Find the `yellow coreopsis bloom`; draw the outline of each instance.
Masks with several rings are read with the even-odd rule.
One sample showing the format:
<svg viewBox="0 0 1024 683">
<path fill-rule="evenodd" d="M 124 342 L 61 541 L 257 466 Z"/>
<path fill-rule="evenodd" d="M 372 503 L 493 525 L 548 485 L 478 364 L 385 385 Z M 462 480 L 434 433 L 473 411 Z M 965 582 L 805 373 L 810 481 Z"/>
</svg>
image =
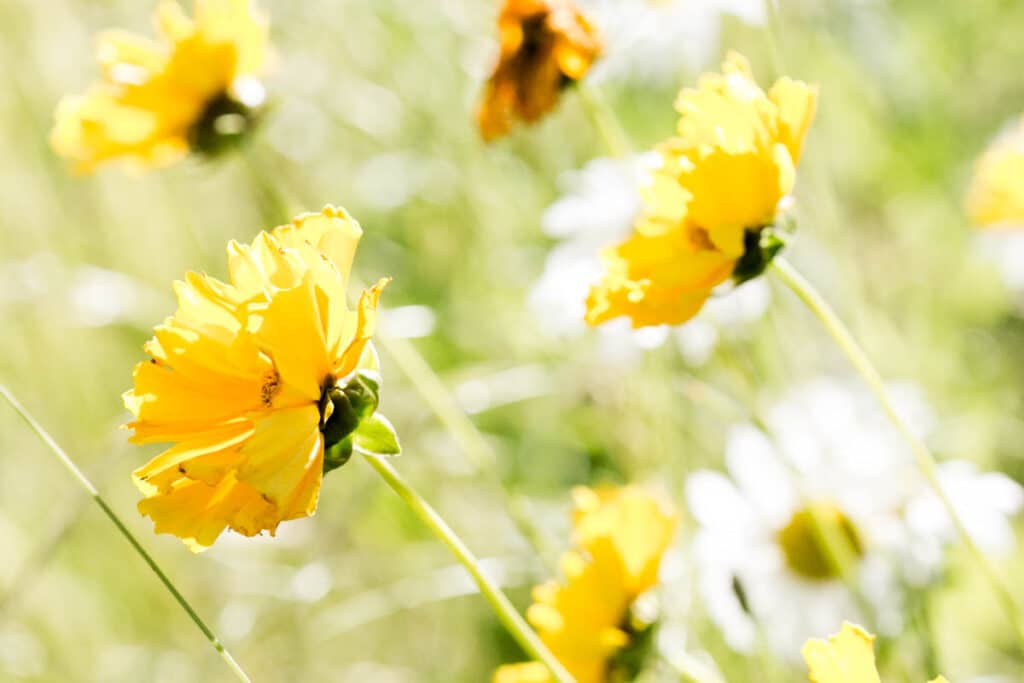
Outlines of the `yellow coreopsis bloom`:
<svg viewBox="0 0 1024 683">
<path fill-rule="evenodd" d="M 610 679 L 610 659 L 630 643 L 637 626 L 630 621 L 630 607 L 639 595 L 656 585 L 658 568 L 673 536 L 677 518 L 656 499 L 636 487 L 596 490 L 583 488 L 575 489 L 574 541 L 577 547 L 562 558 L 561 566 L 565 579 L 562 583 L 550 582 L 534 588 L 534 601 L 527 613 L 527 617 L 549 649 L 579 683 L 601 683 Z M 547 683 L 551 680 L 546 668 L 539 661 L 499 667 L 493 678 L 494 683 Z"/>
<path fill-rule="evenodd" d="M 698 312 L 715 287 L 731 277 L 741 280 L 759 274 L 782 243 L 764 244 L 762 232 L 774 223 L 795 182 L 795 170 L 816 106 L 816 88 L 784 77 L 766 93 L 756 84 L 746 58 L 731 52 L 721 72 L 702 75 L 697 88 L 682 90 L 675 104 L 680 116 L 676 135 L 657 147 L 662 161 L 644 192 L 644 209 L 632 236 L 603 255 L 607 273 L 588 296 L 586 319 L 592 326 L 620 316 L 629 316 L 634 326 L 683 323 Z"/>
<path fill-rule="evenodd" d="M 139 167 L 164 166 L 180 159 L 192 148 L 210 152 L 221 140 L 243 133 L 255 107 L 263 102 L 263 88 L 255 79 L 263 69 L 267 46 L 267 21 L 251 7 L 249 0 L 196 0 L 194 18 L 189 18 L 175 1 L 162 0 L 154 21 L 163 40 L 155 41 L 119 29 L 99 34 L 96 56 L 101 68 L 101 80 L 81 96 L 66 97 L 59 105 L 50 141 L 56 152 L 74 162 L 78 170 L 88 172 L 104 162 L 117 159 L 128 161 Z"/>
<path fill-rule="evenodd" d="M 1013 129 L 997 138 L 976 163 L 973 179 L 967 195 L 967 211 L 972 221 L 983 227 L 1024 227 L 1024 117 Z"/>
<path fill-rule="evenodd" d="M 370 343 L 374 331 L 377 302 L 386 278 L 362 293 L 355 311 L 345 302 L 352 261 L 361 233 L 358 223 L 342 210 L 327 206 L 322 212 L 299 215 L 292 223 L 261 234 L 249 245 L 232 242 L 228 248 L 229 283 L 195 272 L 175 284 L 179 309 L 160 326 L 144 348 L 151 358 L 134 369 L 134 386 L 123 398 L 136 419 L 129 424 L 133 443 L 172 442 L 173 446 L 133 473 L 134 482 L 147 497 L 139 503 L 139 512 L 152 518 L 157 532 L 177 535 L 196 551 L 209 547 L 226 527 L 248 536 L 274 531 L 281 521 L 314 514 L 323 471 L 342 464 L 368 426 L 388 428 L 385 420 L 373 414 L 377 403 L 376 357 Z"/>
<path fill-rule="evenodd" d="M 830 636 L 828 640 L 810 639 L 803 647 L 802 654 L 809 669 L 809 678 L 812 683 L 880 683 L 880 678 L 876 668 L 873 645 L 875 637 L 858 626 L 844 622 L 840 633 Z M 948 683 L 945 678 L 939 676 L 929 683 Z"/>
<path fill-rule="evenodd" d="M 484 139 L 488 141 L 508 133 L 517 118 L 530 123 L 535 122 L 554 107 L 563 88 L 583 78 L 600 51 L 600 43 L 595 28 L 570 0 L 507 0 L 499 16 L 500 54 L 498 62 L 487 84 L 477 116 L 478 125 Z"/>
</svg>

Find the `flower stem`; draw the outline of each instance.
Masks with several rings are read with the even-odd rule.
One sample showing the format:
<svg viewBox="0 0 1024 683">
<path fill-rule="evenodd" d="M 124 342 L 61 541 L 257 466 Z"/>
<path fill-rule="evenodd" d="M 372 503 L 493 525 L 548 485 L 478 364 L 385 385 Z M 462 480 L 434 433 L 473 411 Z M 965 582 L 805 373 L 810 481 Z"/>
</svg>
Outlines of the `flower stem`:
<svg viewBox="0 0 1024 683">
<path fill-rule="evenodd" d="M 374 339 L 396 363 L 428 406 L 455 440 L 476 471 L 483 471 L 493 467 L 497 460 L 495 452 L 475 424 L 457 402 L 444 383 L 419 352 L 414 345 L 404 338 L 391 337 L 378 333 Z M 498 480 L 498 488 L 506 509 L 519 531 L 546 563 L 556 555 L 543 534 L 529 518 L 521 499 L 506 489 L 502 482 Z"/>
<path fill-rule="evenodd" d="M 214 633 L 204 622 L 149 553 L 142 546 L 104 499 L 90 481 L 52 437 L 21 404 L 5 386 L 0 385 L 0 393 L 85 490 L 150 568 L 211 644 L 239 680 L 245 683 L 252 683 L 249 677 Z"/>
<path fill-rule="evenodd" d="M 478 560 L 459 537 L 430 505 L 399 474 L 384 458 L 371 455 L 363 456 L 392 489 L 447 547 L 470 574 L 504 626 L 529 656 L 543 663 L 551 672 L 559 683 L 574 683 L 574 679 L 557 660 L 527 623 L 500 589 L 483 571 Z"/>
<path fill-rule="evenodd" d="M 598 92 L 583 82 L 579 82 L 575 86 L 586 113 L 592 124 L 602 139 L 609 153 L 616 158 L 623 158 L 631 154 L 631 146 L 620 122 L 614 112 Z"/>
<path fill-rule="evenodd" d="M 783 258 L 777 256 L 772 263 L 773 270 L 783 282 L 819 319 L 838 346 L 867 384 L 894 426 L 909 445 L 920 470 L 944 507 L 963 543 L 995 591 L 1023 646 L 1024 644 L 1024 623 L 1018 603 L 1011 589 L 970 535 L 955 507 L 943 488 L 938 477 L 936 460 L 926 445 L 910 428 L 897 411 L 881 376 L 846 326 L 831 307 L 807 280 Z"/>
</svg>

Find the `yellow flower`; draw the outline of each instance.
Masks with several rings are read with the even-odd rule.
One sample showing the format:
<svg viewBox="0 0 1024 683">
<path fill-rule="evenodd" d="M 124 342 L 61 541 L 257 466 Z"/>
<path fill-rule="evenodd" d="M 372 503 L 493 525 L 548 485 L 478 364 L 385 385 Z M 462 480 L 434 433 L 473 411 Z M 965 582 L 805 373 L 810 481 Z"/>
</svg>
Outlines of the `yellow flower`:
<svg viewBox="0 0 1024 683">
<path fill-rule="evenodd" d="M 600 43 L 595 29 L 570 0 L 506 0 L 499 18 L 500 48 L 499 60 L 487 84 L 477 119 L 482 136 L 489 141 L 508 133 L 516 117 L 532 124 L 555 107 L 562 88 L 583 78 L 600 51 Z"/>
<path fill-rule="evenodd" d="M 370 340 L 374 331 L 377 303 L 386 278 L 362 293 L 355 311 L 345 303 L 352 261 L 362 230 L 344 210 L 327 207 L 322 212 L 299 215 L 292 223 L 261 234 L 249 245 L 232 242 L 228 248 L 229 283 L 193 272 L 175 284 L 179 307 L 144 347 L 151 359 L 135 366 L 133 389 L 125 393 L 124 402 L 136 419 L 127 425 L 135 443 L 172 442 L 173 446 L 133 473 L 134 482 L 147 497 L 139 503 L 139 512 L 152 518 L 157 532 L 177 535 L 196 552 L 210 546 L 226 527 L 248 536 L 274 531 L 281 521 L 314 514 L 326 456 L 336 455 L 335 444 L 351 446 L 344 440 L 376 406 L 376 359 Z"/>
<path fill-rule="evenodd" d="M 574 537 L 576 548 L 566 553 L 560 562 L 565 581 L 547 583 L 534 588 L 534 601 L 527 613 L 527 617 L 549 649 L 579 683 L 599 683 L 609 680 L 611 657 L 630 644 L 635 625 L 630 622 L 630 607 L 639 595 L 656 585 L 658 568 L 675 530 L 676 518 L 656 499 L 636 487 L 575 490 Z M 543 664 L 532 662 L 501 666 L 494 674 L 493 683 L 548 683 L 551 679 Z"/>
<path fill-rule="evenodd" d="M 783 77 L 766 93 L 755 82 L 746 58 L 731 52 L 723 66 L 723 72 L 702 75 L 697 89 L 683 89 L 675 103 L 680 116 L 676 135 L 657 147 L 662 161 L 644 192 L 644 209 L 630 238 L 602 254 L 607 273 L 588 296 L 586 319 L 592 326 L 620 316 L 629 316 L 634 326 L 683 323 L 698 312 L 715 287 L 732 277 L 740 281 L 759 274 L 781 244 L 763 245 L 762 231 L 776 222 L 780 207 L 793 189 L 796 167 L 816 106 L 816 88 Z"/>
<path fill-rule="evenodd" d="M 101 68 L 101 79 L 82 96 L 67 97 L 59 103 L 50 142 L 57 153 L 74 162 L 78 171 L 88 172 L 106 161 L 124 159 L 139 167 L 163 166 L 181 159 L 192 147 L 209 151 L 222 138 L 242 133 L 252 109 L 263 101 L 263 88 L 255 79 L 262 70 L 266 52 L 267 21 L 244 0 L 195 0 L 195 19 L 189 18 L 175 1 L 163 0 L 159 5 L 155 23 L 163 41 L 154 41 L 125 31 L 113 30 L 99 34 L 96 56 Z"/>
<path fill-rule="evenodd" d="M 978 225 L 988 227 L 1021 227 L 1024 223 L 1024 117 L 1011 131 L 998 137 L 995 141 L 976 163 L 973 179 L 967 195 L 967 209 L 970 219 Z"/>
<path fill-rule="evenodd" d="M 830 636 L 828 640 L 810 639 L 803 647 L 802 654 L 809 669 L 809 678 L 812 683 L 880 683 L 880 678 L 876 668 L 873 647 L 875 637 L 858 626 L 845 622 L 839 634 Z M 934 679 L 929 683 L 947 683 L 946 678 L 940 677 Z"/>
</svg>

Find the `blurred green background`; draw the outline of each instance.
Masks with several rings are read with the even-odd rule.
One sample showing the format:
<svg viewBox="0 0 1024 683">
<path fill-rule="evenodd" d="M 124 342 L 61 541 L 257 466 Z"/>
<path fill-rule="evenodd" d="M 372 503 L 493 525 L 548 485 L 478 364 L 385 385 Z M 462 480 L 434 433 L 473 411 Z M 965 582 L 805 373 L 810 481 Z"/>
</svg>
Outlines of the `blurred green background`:
<svg viewBox="0 0 1024 683">
<path fill-rule="evenodd" d="M 392 335 L 408 335 L 484 432 L 499 459 L 478 472 L 385 352 L 384 408 L 402 436 L 405 452 L 397 465 L 501 576 L 520 607 L 567 542 L 568 487 L 596 481 L 646 481 L 680 495 L 687 471 L 721 465 L 724 431 L 750 407 L 799 380 L 849 370 L 814 320 L 781 288 L 749 335 L 718 345 L 708 363 L 693 369 L 669 343 L 626 363 L 609 363 L 592 333 L 569 337 L 550 335 L 525 302 L 554 241 L 540 229 L 543 210 L 559 197 L 561 175 L 607 153 L 572 91 L 546 121 L 485 148 L 471 122 L 480 87 L 495 54 L 496 3 L 478 0 L 266 2 L 276 63 L 267 83 L 274 108 L 245 153 L 137 176 L 113 168 L 78 178 L 48 149 L 47 136 L 59 97 L 83 90 L 95 75 L 91 36 L 113 25 L 148 33 L 152 3 L 97 0 L 0 1 L 0 322 L 0 378 L 65 446 L 258 681 L 478 682 L 521 654 L 448 556 L 365 465 L 355 460 L 326 479 L 317 516 L 284 524 L 275 540 L 226 536 L 199 557 L 137 515 L 129 473 L 157 451 L 127 445 L 121 395 L 152 327 L 173 310 L 170 282 L 192 268 L 225 277 L 224 245 L 329 202 L 346 206 L 367 231 L 356 264 L 361 278 L 395 277 L 385 294 Z M 1024 110 L 1024 4 L 1016 0 L 782 1 L 779 13 L 758 26 L 701 1 L 715 17 L 705 53 L 670 63 L 658 79 L 617 70 L 591 84 L 616 111 L 638 151 L 672 133 L 674 92 L 733 48 L 749 56 L 763 84 L 782 72 L 821 85 L 820 107 L 797 178 L 799 236 L 791 255 L 843 314 L 886 376 L 915 379 L 940 419 L 932 443 L 940 456 L 958 456 L 1024 479 L 1024 322 L 1018 297 L 979 250 L 961 204 L 973 159 L 1005 122 Z M 0 681 L 229 681 L 230 673 L 153 576 L 64 470 L 8 408 L 1 408 L 0 433 Z M 931 596 L 943 671 L 951 681 L 1022 670 L 1004 617 L 968 565 L 959 561 L 947 587 Z M 758 663 L 730 653 L 693 595 L 686 595 L 687 646 L 711 652 L 729 681 L 761 681 Z M 555 553 L 538 558 L 518 534 L 496 493 L 498 478 L 517 495 Z M 1024 552 L 1007 565 L 1017 589 L 1024 589 Z M 778 680 L 805 680 L 799 665 Z M 892 671 L 918 672 L 895 656 Z M 672 551 L 685 566 L 685 544 Z"/>
</svg>

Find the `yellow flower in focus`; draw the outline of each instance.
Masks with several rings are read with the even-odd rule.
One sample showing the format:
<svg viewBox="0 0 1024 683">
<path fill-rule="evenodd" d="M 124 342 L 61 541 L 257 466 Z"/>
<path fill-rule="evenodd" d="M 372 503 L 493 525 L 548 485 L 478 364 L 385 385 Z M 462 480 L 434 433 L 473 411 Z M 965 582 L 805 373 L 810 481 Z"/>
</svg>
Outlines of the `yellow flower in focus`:
<svg viewBox="0 0 1024 683">
<path fill-rule="evenodd" d="M 765 244 L 762 231 L 776 223 L 782 205 L 793 189 L 796 167 L 816 106 L 816 88 L 784 77 L 766 93 L 755 83 L 747 59 L 731 52 L 721 72 L 702 76 L 696 89 L 683 89 L 675 103 L 680 116 L 676 135 L 657 147 L 662 162 L 643 191 L 644 209 L 630 238 L 602 254 L 607 273 L 588 296 L 586 319 L 592 326 L 623 315 L 630 318 L 634 327 L 662 324 L 679 324 L 695 316 L 716 286 L 731 278 L 742 281 L 760 273 L 781 246 L 781 242 Z"/>
<path fill-rule="evenodd" d="M 978 225 L 986 227 L 1024 227 L 1024 117 L 1011 131 L 998 137 L 976 163 L 973 179 L 967 195 L 967 211 L 971 220 Z"/>
<path fill-rule="evenodd" d="M 99 34 L 96 56 L 101 68 L 101 79 L 82 96 L 67 97 L 60 102 L 50 140 L 55 152 L 73 161 L 78 171 L 88 172 L 105 162 L 121 158 L 141 167 L 163 166 L 179 160 L 192 148 L 209 151 L 224 140 L 243 133 L 256 106 L 263 102 L 263 88 L 255 79 L 263 69 L 267 45 L 267 22 L 246 0 L 195 0 L 195 19 L 189 18 L 175 1 L 163 0 L 159 5 L 155 22 L 162 41 L 153 41 L 126 31 L 114 30 Z"/>
<path fill-rule="evenodd" d="M 362 230 L 344 210 L 327 206 L 322 212 L 299 215 L 292 223 L 261 234 L 249 245 L 232 242 L 228 248 L 229 283 L 193 272 L 175 284 L 179 309 L 160 326 L 144 348 L 152 359 L 135 366 L 133 387 L 123 398 L 136 420 L 125 426 L 133 430 L 132 443 L 171 442 L 171 447 L 132 474 L 135 483 L 147 497 L 138 504 L 141 513 L 154 519 L 156 532 L 175 534 L 196 551 L 209 547 L 226 527 L 248 536 L 274 531 L 280 522 L 314 514 L 323 472 L 347 460 L 353 431 L 365 424 L 388 425 L 373 413 L 377 400 L 376 357 L 371 345 L 378 299 L 386 278 L 362 293 L 355 311 L 345 301 L 352 261 Z"/>
<path fill-rule="evenodd" d="M 631 644 L 638 627 L 631 620 L 630 607 L 637 597 L 656 585 L 658 568 L 675 532 L 676 517 L 656 499 L 636 487 L 594 489 L 580 488 L 575 490 L 574 537 L 576 548 L 566 553 L 560 562 L 565 581 L 547 583 L 534 588 L 534 601 L 527 613 L 527 617 L 549 649 L 579 683 L 600 683 L 610 680 L 612 657 Z M 552 680 L 545 667 L 537 662 L 501 666 L 494 674 L 493 683 L 547 683 Z"/>
<path fill-rule="evenodd" d="M 876 667 L 873 646 L 875 638 L 863 629 L 850 623 L 844 623 L 839 634 L 830 636 L 827 640 L 811 639 L 803 646 L 802 655 L 809 669 L 809 678 L 812 683 L 881 683 Z M 930 683 L 948 683 L 944 677 L 934 678 Z"/>
<path fill-rule="evenodd" d="M 477 116 L 478 125 L 484 139 L 489 141 L 508 133 L 517 117 L 531 124 L 555 107 L 562 88 L 583 78 L 600 51 L 600 43 L 595 29 L 570 0 L 507 0 L 499 17 L 500 49 L 499 60 L 487 84 Z"/>
</svg>

